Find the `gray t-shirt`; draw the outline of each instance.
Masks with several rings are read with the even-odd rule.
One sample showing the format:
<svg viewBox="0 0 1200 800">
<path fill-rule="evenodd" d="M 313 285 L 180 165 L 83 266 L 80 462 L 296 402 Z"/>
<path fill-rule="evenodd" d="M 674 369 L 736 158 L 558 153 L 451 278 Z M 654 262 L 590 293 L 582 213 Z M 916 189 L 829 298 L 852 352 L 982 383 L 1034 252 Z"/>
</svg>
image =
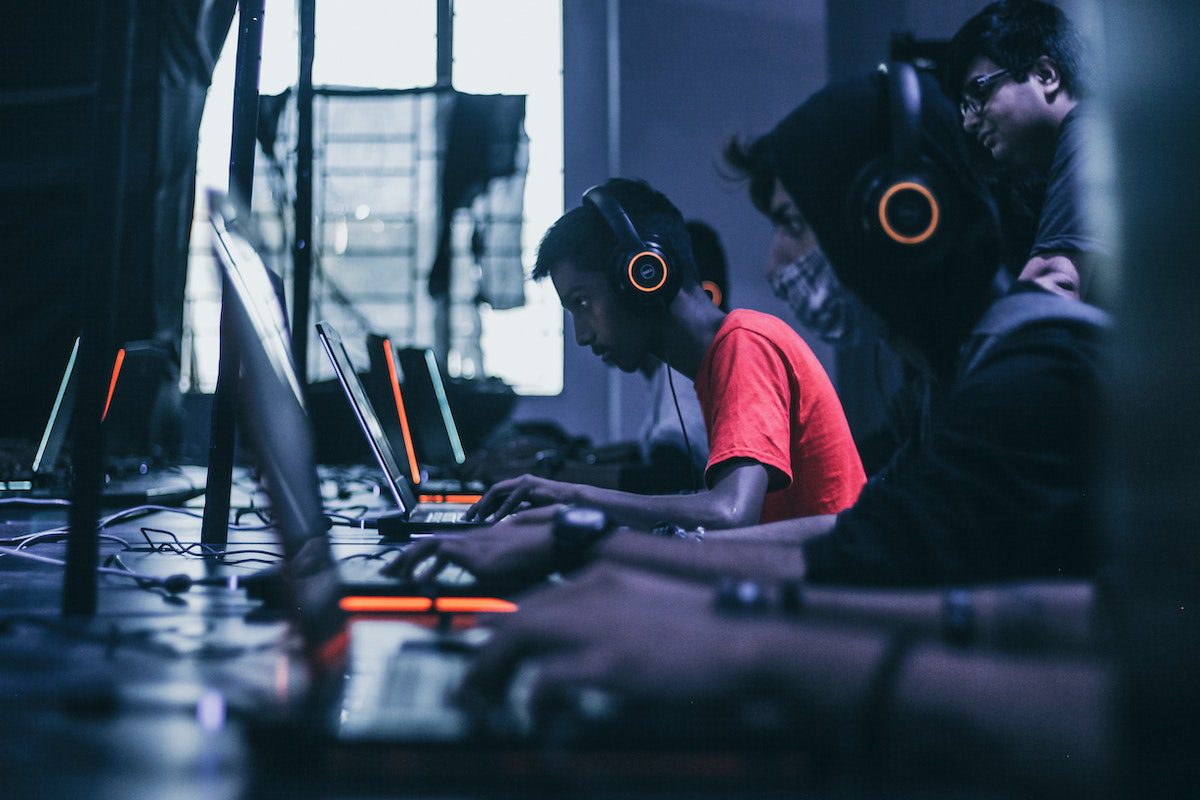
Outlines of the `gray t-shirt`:
<svg viewBox="0 0 1200 800">
<path fill-rule="evenodd" d="M 1090 155 L 1084 141 L 1085 113 L 1082 106 L 1077 105 L 1063 120 L 1047 181 L 1044 199 L 1035 240 L 1029 255 L 1035 256 L 1055 251 L 1077 251 L 1101 257 L 1109 255 L 1109 246 L 1094 228 L 1086 211 L 1083 192 L 1083 173 L 1085 161 Z"/>
</svg>

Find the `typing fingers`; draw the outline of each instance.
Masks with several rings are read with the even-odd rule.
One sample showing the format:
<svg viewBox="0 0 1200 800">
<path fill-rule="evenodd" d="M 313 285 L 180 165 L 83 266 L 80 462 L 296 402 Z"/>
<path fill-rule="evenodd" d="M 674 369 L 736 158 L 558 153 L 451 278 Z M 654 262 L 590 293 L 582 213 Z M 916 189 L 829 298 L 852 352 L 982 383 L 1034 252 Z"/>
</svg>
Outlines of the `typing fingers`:
<svg viewBox="0 0 1200 800">
<path fill-rule="evenodd" d="M 496 509 L 516 486 L 519 479 L 511 479 L 495 484 L 487 490 L 483 496 L 465 512 L 464 519 L 468 521 L 475 521 L 485 519 Z"/>
<path fill-rule="evenodd" d="M 381 573 L 388 575 L 412 578 L 414 568 L 438 552 L 442 542 L 436 538 L 430 537 L 411 543 L 400 556 L 385 567 Z"/>
<path fill-rule="evenodd" d="M 517 510 L 523 502 L 532 499 L 532 493 L 530 489 L 524 486 L 520 486 L 510 493 L 495 511 L 492 516 L 494 520 L 500 520 Z"/>
</svg>

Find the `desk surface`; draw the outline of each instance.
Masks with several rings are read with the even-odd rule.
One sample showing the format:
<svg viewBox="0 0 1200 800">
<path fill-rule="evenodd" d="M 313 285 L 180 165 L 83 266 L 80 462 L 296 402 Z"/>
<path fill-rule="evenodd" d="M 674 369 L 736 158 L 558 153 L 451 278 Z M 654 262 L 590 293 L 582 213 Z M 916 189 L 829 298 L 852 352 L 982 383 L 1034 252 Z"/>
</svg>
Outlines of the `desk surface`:
<svg viewBox="0 0 1200 800">
<path fill-rule="evenodd" d="M 4 699 L 4 723 L 0 725 L 0 770 L 5 796 L 170 797 L 238 797 L 247 793 L 253 778 L 236 713 L 303 686 L 297 644 L 284 621 L 262 614 L 258 603 L 223 587 L 198 587 L 178 596 L 138 588 L 132 581 L 114 576 L 99 576 L 98 613 L 88 621 L 72 625 L 61 618 L 62 568 L 0 555 L 0 694 Z M 107 527 L 104 533 L 128 542 L 131 550 L 110 537 L 101 541 L 101 560 L 117 553 L 131 570 L 158 576 L 251 573 L 273 560 L 278 550 L 269 530 L 233 531 L 230 536 L 228 565 L 216 566 L 202 558 L 155 551 L 146 542 L 194 544 L 199 541 L 200 520 L 174 513 L 157 513 Z M 43 508 L 34 511 L 0 506 L 0 530 L 27 532 L 62 524 L 63 511 Z M 338 551 L 376 550 L 375 537 L 345 529 Z M 42 542 L 29 550 L 39 555 L 65 558 L 64 542 Z"/>
</svg>

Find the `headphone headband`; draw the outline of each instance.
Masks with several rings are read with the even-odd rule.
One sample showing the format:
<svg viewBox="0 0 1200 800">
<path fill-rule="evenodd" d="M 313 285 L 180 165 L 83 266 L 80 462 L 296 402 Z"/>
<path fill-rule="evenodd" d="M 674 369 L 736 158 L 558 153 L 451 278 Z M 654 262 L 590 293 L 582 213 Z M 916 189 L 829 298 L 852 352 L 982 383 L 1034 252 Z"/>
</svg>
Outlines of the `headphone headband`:
<svg viewBox="0 0 1200 800">
<path fill-rule="evenodd" d="M 921 114 L 922 92 L 917 71 L 910 63 L 893 62 L 879 65 L 877 73 L 886 98 L 887 147 L 882 155 L 864 166 L 855 180 L 848 197 L 847 210 L 851 227 L 871 237 L 878 243 L 888 248 L 908 266 L 917 267 L 930 261 L 945 236 L 942 231 L 954 209 L 943 206 L 943 193 L 952 183 L 944 179 L 941 168 L 922 156 Z"/>
<path fill-rule="evenodd" d="M 644 248 L 644 243 L 642 238 L 624 210 L 600 185 L 589 188 L 583 195 L 583 200 L 590 203 L 598 210 L 617 239 L 621 249 L 627 251 L 637 251 Z"/>
<path fill-rule="evenodd" d="M 907 62 L 892 62 L 879 65 L 888 85 L 886 91 L 890 110 L 892 163 L 895 168 L 905 170 L 916 168 L 919 162 L 920 146 L 920 118 L 921 94 L 918 77 L 915 68 Z"/>
</svg>

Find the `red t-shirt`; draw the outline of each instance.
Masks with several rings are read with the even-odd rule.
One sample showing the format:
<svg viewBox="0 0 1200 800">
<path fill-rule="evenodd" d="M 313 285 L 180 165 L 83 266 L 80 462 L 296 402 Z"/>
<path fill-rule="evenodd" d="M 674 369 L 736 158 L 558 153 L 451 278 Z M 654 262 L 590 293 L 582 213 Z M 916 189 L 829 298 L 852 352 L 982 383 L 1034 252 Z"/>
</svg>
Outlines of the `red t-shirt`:
<svg viewBox="0 0 1200 800">
<path fill-rule="evenodd" d="M 742 308 L 728 314 L 700 364 L 694 383 L 707 426 L 710 452 L 706 475 L 723 462 L 733 458 L 750 458 L 768 467 L 769 481 L 761 522 L 838 512 L 853 504 L 867 480 L 839 400 L 823 367 L 797 333 L 777 317 Z"/>
</svg>

